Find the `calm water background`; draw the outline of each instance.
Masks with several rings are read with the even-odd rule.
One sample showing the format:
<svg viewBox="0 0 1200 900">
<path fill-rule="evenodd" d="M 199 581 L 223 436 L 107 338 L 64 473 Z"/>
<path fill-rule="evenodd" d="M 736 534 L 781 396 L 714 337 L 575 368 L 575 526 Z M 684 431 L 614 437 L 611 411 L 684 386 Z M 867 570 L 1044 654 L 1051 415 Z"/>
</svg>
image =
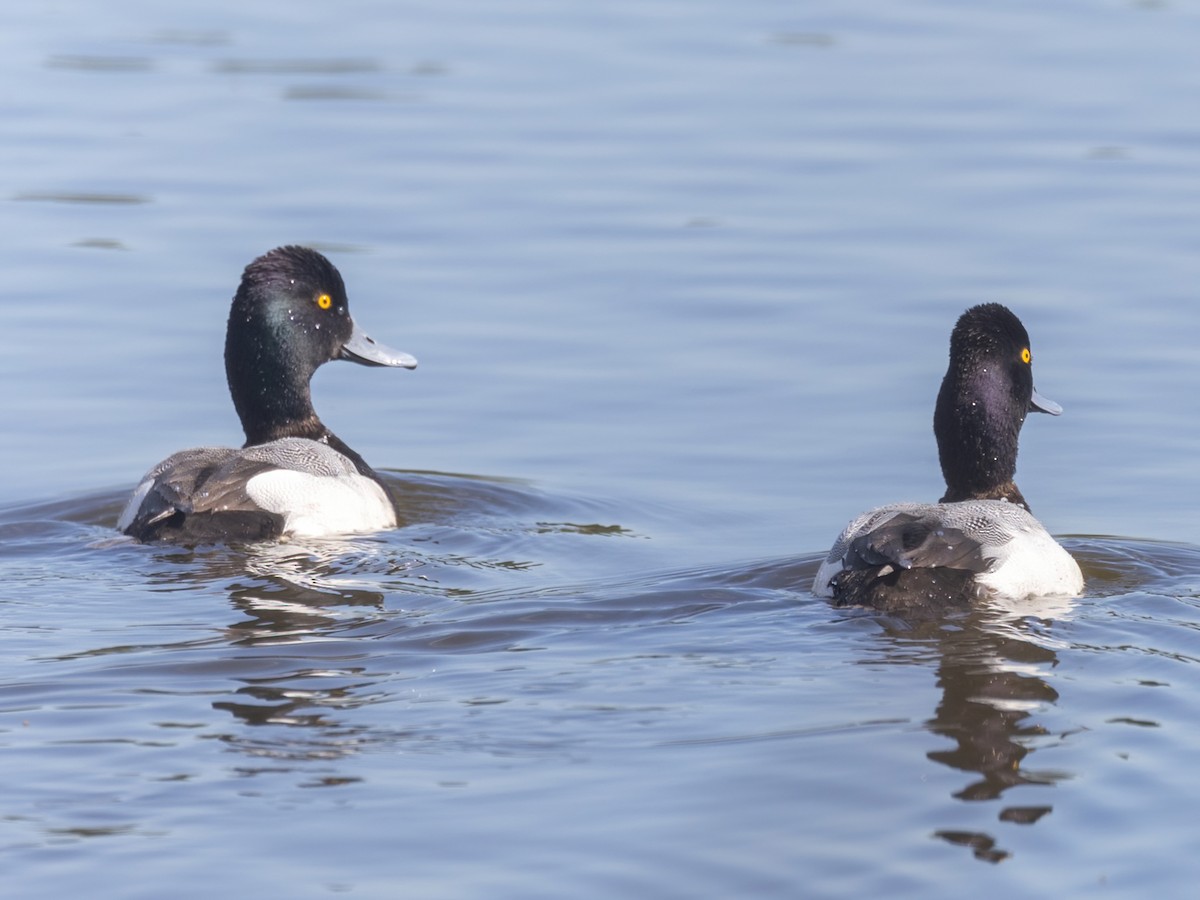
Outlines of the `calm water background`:
<svg viewBox="0 0 1200 900">
<path fill-rule="evenodd" d="M 1200 6 L 1195 3 L 706 2 L 146 3 L 27 3 L 0 29 L 0 172 L 6 276 L 0 490 L 0 878 L 9 896 L 517 897 L 1187 895 L 1196 878 L 1200 662 L 1200 437 L 1196 347 L 1200 332 Z M 180 447 L 240 440 L 220 362 L 227 303 L 248 260 L 287 241 L 318 246 L 342 269 L 357 320 L 377 338 L 420 357 L 414 374 L 332 364 L 315 378 L 316 406 L 333 429 L 394 480 L 406 520 L 394 533 L 300 545 L 169 550 L 113 541 L 120 503 L 146 467 Z M 1090 589 L 1080 601 L 922 625 L 835 613 L 806 591 L 819 556 L 849 516 L 880 501 L 935 498 L 941 489 L 929 421 L 952 322 L 968 304 L 1005 301 L 1032 331 L 1038 387 L 1067 411 L 1027 423 L 1018 480 L 1040 516 L 1083 561 Z"/>
</svg>

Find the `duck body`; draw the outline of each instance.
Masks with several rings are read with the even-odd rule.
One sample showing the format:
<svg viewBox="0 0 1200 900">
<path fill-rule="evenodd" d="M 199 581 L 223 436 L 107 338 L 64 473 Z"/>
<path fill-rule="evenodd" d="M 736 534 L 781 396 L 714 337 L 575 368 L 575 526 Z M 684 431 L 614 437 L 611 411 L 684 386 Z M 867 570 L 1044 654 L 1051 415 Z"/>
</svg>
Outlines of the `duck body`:
<svg viewBox="0 0 1200 900">
<path fill-rule="evenodd" d="M 311 537 L 375 531 L 396 527 L 395 508 L 384 483 L 361 473 L 349 459 L 326 444 L 302 438 L 284 438 L 242 449 L 215 447 L 179 451 L 150 470 L 132 494 L 117 528 L 144 541 L 161 540 L 188 543 L 273 540 L 284 536 Z"/>
<path fill-rule="evenodd" d="M 941 608 L 961 608 L 994 596 L 1016 599 L 1052 595 L 1077 596 L 1083 589 L 1083 579 L 1078 564 L 1025 507 L 1003 500 L 982 499 L 939 504 L 897 503 L 867 511 L 850 522 L 836 540 L 814 579 L 814 591 L 839 606 L 866 606 L 886 612 L 934 611 Z"/>
<path fill-rule="evenodd" d="M 319 253 L 303 247 L 280 247 L 252 262 L 246 269 L 231 308 L 227 332 L 225 359 L 230 390 L 247 438 L 242 448 L 201 447 L 177 452 L 151 469 L 135 490 L 118 520 L 117 529 L 139 540 L 186 543 L 265 540 L 375 531 L 396 526 L 395 508 L 388 487 L 363 459 L 322 424 L 312 407 L 309 383 L 317 367 L 336 358 L 373 366 L 415 367 L 416 359 L 372 341 L 351 320 L 340 273 Z"/>
<path fill-rule="evenodd" d="M 986 304 L 966 310 L 951 335 L 950 363 L 935 406 L 934 429 L 947 489 L 939 504 L 899 503 L 873 509 L 852 520 L 838 537 L 814 578 L 813 593 L 831 600 L 835 606 L 862 606 L 893 613 L 931 612 L 964 607 L 992 596 L 1015 600 L 1054 595 L 1077 596 L 1085 584 L 1077 563 L 1034 516 L 1014 480 L 1019 432 L 1030 410 L 1060 415 L 1061 407 L 1038 394 L 1033 385 L 1028 334 L 1016 316 L 999 304 Z"/>
</svg>

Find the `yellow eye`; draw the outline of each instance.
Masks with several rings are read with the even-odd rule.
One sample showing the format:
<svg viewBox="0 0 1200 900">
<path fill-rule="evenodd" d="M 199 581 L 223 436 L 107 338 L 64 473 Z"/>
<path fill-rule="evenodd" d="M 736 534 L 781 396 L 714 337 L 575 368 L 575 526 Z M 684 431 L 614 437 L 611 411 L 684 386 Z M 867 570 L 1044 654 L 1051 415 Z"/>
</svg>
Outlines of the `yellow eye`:
<svg viewBox="0 0 1200 900">
<path fill-rule="evenodd" d="M 1023 362 L 1027 364 L 1031 363 L 1031 353 L 1029 348 L 1023 348 L 1021 352 L 1021 358 Z"/>
<path fill-rule="evenodd" d="M 332 304 L 332 299 L 330 295 L 326 293 L 322 293 L 316 297 L 316 303 L 320 309 L 327 310 L 331 308 Z M 1029 351 L 1025 351 L 1026 357 Z"/>
</svg>

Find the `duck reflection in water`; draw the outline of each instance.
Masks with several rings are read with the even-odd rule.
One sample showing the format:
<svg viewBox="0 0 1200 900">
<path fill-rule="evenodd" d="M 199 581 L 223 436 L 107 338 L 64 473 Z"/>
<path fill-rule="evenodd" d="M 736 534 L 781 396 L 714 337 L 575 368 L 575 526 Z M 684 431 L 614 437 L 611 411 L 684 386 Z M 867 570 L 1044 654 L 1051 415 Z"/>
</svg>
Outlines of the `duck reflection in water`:
<svg viewBox="0 0 1200 900">
<path fill-rule="evenodd" d="M 967 803 L 998 801 L 1010 788 L 1029 785 L 1051 788 L 1070 774 L 1049 769 L 1033 769 L 1028 765 L 1030 756 L 1048 741 L 1058 740 L 1035 718 L 1038 711 L 1058 702 L 1058 691 L 1037 673 L 1051 669 L 1058 662 L 1054 651 L 1035 640 L 1027 630 L 1038 627 L 1036 619 L 1014 620 L 990 610 L 975 610 L 955 620 L 912 623 L 883 620 L 894 649 L 903 644 L 906 658 L 913 642 L 936 644 L 940 659 L 936 672 L 941 698 L 932 717 L 924 723 L 928 731 L 951 740 L 953 747 L 927 752 L 928 760 L 976 776 L 951 796 Z M 933 834 L 951 844 L 969 847 L 977 859 L 997 863 L 1011 856 L 991 833 L 959 829 L 939 829 Z M 996 816 L 999 822 L 1031 826 L 1053 811 L 1053 804 L 1002 806 Z"/>
</svg>

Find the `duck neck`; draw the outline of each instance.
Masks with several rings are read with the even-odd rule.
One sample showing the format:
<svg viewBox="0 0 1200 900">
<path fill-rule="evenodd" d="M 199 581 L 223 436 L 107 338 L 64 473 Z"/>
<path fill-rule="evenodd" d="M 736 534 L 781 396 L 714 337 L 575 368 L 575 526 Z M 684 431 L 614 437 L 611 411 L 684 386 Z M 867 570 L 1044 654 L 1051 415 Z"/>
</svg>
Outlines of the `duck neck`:
<svg viewBox="0 0 1200 900">
<path fill-rule="evenodd" d="M 266 340 L 254 338 L 254 329 L 240 330 L 231 327 L 227 335 L 225 357 L 227 379 L 232 399 L 246 436 L 246 447 L 285 437 L 301 437 L 317 440 L 328 434 L 328 430 L 318 418 L 312 405 L 310 383 L 312 371 L 305 367 L 297 367 L 286 339 Z"/>
<path fill-rule="evenodd" d="M 310 384 L 311 374 L 287 364 L 292 358 L 284 341 L 251 341 L 231 333 L 226 341 L 226 369 L 231 396 L 246 435 L 245 447 L 260 445 L 283 438 L 303 438 L 327 444 L 350 460 L 360 473 L 387 487 L 361 456 L 330 431 L 318 417 L 312 405 Z"/>
<path fill-rule="evenodd" d="M 1027 511 L 1031 511 L 1019 489 L 1013 481 L 1009 481 L 1003 484 L 997 485 L 986 491 L 979 491 L 961 488 L 955 488 L 948 483 L 946 494 L 940 499 L 939 503 L 950 503 L 978 499 L 1002 500 L 1017 504 Z"/>
<path fill-rule="evenodd" d="M 947 491 L 940 501 L 944 503 L 976 499 L 1008 500 L 1028 510 L 1028 505 L 1014 481 L 1020 428 L 1024 420 L 1024 411 L 1014 406 L 994 379 L 982 377 L 973 380 L 947 373 L 938 396 L 934 419 L 934 429 Z"/>
</svg>

